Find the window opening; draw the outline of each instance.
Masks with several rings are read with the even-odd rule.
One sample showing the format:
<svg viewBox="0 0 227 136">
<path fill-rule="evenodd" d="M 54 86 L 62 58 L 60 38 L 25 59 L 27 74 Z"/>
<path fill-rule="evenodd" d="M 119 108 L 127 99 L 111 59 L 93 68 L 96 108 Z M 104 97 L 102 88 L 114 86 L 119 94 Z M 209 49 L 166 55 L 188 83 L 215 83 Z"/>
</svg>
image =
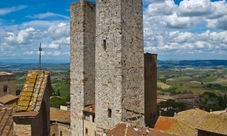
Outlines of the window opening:
<svg viewBox="0 0 227 136">
<path fill-rule="evenodd" d="M 9 87 L 5 86 L 3 88 L 4 93 L 7 92 L 8 88 Z"/>
<path fill-rule="evenodd" d="M 107 49 L 106 44 L 106 40 L 103 40 L 103 48 L 106 52 L 106 47 Z"/>
<path fill-rule="evenodd" d="M 112 116 L 112 110 L 110 109 L 108 109 L 108 117 L 111 118 Z"/>
</svg>

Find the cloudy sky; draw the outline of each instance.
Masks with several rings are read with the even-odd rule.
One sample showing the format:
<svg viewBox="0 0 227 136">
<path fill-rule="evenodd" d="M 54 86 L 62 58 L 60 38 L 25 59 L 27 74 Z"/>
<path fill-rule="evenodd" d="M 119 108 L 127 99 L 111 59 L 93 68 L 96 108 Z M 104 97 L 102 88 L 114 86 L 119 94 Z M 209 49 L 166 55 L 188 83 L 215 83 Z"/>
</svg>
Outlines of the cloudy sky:
<svg viewBox="0 0 227 136">
<path fill-rule="evenodd" d="M 156 53 L 159 60 L 192 60 L 197 59 L 201 60 L 208 59 L 227 59 L 227 4 L 226 0 L 144 0 L 144 48 L 145 52 Z M 57 0 L 0 0 L 0 59 L 38 59 L 38 52 L 39 44 L 42 43 L 43 50 L 42 55 L 43 60 L 50 60 L 62 62 L 69 62 L 69 53 L 70 47 L 69 43 L 70 39 L 69 34 L 70 29 L 69 26 L 70 16 L 69 7 L 70 3 L 76 0 L 67 0 L 61 1 Z"/>
</svg>

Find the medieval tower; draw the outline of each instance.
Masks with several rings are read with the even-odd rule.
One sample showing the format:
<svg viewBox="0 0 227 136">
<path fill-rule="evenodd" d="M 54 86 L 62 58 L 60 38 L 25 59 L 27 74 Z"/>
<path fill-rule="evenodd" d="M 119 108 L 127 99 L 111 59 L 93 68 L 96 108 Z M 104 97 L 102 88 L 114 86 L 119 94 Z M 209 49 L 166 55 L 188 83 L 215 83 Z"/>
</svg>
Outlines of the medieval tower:
<svg viewBox="0 0 227 136">
<path fill-rule="evenodd" d="M 72 3 L 70 9 L 71 10 L 70 21 L 70 80 L 71 114 L 71 120 L 72 134 L 75 136 L 83 136 L 83 110 L 85 106 L 91 104 L 95 103 L 95 45 L 95 13 L 96 15 L 95 8 L 95 3 L 87 2 L 82 0 L 81 2 Z"/>
<path fill-rule="evenodd" d="M 127 122 L 138 121 L 138 124 L 144 125 L 144 61 L 143 38 L 142 2 L 142 0 L 132 0 L 128 1 L 124 0 L 96 0 L 96 38 L 95 61 L 95 69 L 96 73 L 95 80 L 95 112 L 96 114 L 95 121 L 97 129 L 110 129 L 120 122 Z"/>
<path fill-rule="evenodd" d="M 95 135 L 96 134 L 100 135 L 104 131 L 113 127 L 120 122 L 127 122 L 144 126 L 157 111 L 154 105 L 151 109 L 151 104 L 156 105 L 156 100 L 151 100 L 151 95 L 155 95 L 156 88 L 152 90 L 149 84 L 150 81 L 155 81 L 156 76 L 154 76 L 149 72 L 152 68 L 147 63 L 151 62 L 153 59 L 144 60 L 143 33 L 143 21 L 142 0 L 132 0 L 128 1 L 124 0 L 96 0 L 96 3 L 80 0 L 80 2 L 71 3 L 70 10 L 71 13 L 70 18 L 70 76 L 71 81 L 70 85 L 71 97 L 71 121 L 72 135 L 77 136 L 84 136 L 84 130 L 83 113 L 85 107 L 92 104 L 95 104 L 95 117 L 94 121 L 96 129 Z M 146 77 L 145 73 L 149 73 L 151 74 Z M 145 76 L 148 82 L 145 82 Z M 145 96 L 145 94 L 150 96 Z"/>
</svg>

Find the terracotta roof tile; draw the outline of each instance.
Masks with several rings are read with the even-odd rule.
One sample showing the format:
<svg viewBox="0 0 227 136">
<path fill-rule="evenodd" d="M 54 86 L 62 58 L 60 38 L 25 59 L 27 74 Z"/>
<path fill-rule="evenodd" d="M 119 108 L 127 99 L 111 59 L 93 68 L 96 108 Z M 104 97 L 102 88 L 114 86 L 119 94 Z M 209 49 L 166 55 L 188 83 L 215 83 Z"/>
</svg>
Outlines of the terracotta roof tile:
<svg viewBox="0 0 227 136">
<path fill-rule="evenodd" d="M 17 97 L 19 96 L 10 95 L 12 94 L 7 94 L 7 95 L 0 97 L 0 103 L 5 104 L 6 104 L 19 98 Z"/>
<path fill-rule="evenodd" d="M 15 111 L 16 110 L 12 107 L 0 107 L 0 135 L 3 136 L 3 135 L 6 136 L 12 136 L 13 134 L 13 124 L 12 115 Z"/>
<path fill-rule="evenodd" d="M 95 104 L 92 104 L 92 105 L 85 107 L 83 111 L 85 112 L 94 113 L 95 113 Z"/>
<path fill-rule="evenodd" d="M 164 131 L 168 130 L 174 122 L 174 119 L 172 117 L 168 117 L 160 116 L 159 117 L 154 127 L 156 129 Z"/>
<path fill-rule="evenodd" d="M 206 131 L 220 134 L 227 135 L 227 117 L 224 115 L 218 115 L 210 113 L 207 112 L 199 109 L 193 109 L 189 110 L 180 112 L 175 116 L 171 118 L 172 117 L 159 117 L 154 128 L 160 130 L 161 130 L 175 134 L 182 136 L 188 136 L 188 135 L 192 136 L 196 136 L 199 134 L 198 133 L 197 129 Z"/>
<path fill-rule="evenodd" d="M 212 114 L 207 115 L 204 120 L 198 127 L 198 129 L 210 132 L 214 132 L 215 133 L 227 135 L 227 117 L 223 115 L 218 115 L 214 114 L 210 113 Z"/>
<path fill-rule="evenodd" d="M 50 84 L 50 78 L 49 73 L 48 71 L 32 70 L 28 72 L 28 73 L 21 93 L 17 104 L 17 109 L 15 109 L 19 112 L 30 111 L 39 111 L 40 107 L 43 97 L 44 92 L 47 85 Z"/>
<path fill-rule="evenodd" d="M 70 123 L 70 111 L 61 110 L 57 108 L 50 107 L 50 120 L 52 121 L 56 121 L 64 123 Z"/>
<path fill-rule="evenodd" d="M 176 135 L 165 132 L 144 127 L 137 127 L 124 123 L 120 123 L 116 125 L 113 129 L 107 130 L 107 136 L 139 136 L 143 135 L 150 136 L 178 136 Z"/>
</svg>

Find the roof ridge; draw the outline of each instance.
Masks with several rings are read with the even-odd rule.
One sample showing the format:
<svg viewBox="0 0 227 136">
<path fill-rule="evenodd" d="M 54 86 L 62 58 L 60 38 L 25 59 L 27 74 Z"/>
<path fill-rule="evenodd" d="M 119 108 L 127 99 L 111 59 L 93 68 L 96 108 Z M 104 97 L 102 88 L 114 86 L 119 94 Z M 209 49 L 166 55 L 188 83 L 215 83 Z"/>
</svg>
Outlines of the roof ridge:
<svg viewBox="0 0 227 136">
<path fill-rule="evenodd" d="M 41 88 L 41 87 L 43 84 L 44 79 L 44 75 L 42 71 L 41 75 L 38 74 L 36 79 L 34 87 L 34 91 L 35 95 L 39 95 Z M 38 100 L 38 97 L 34 98 L 31 109 L 33 112 L 36 108 L 36 104 Z M 39 78 L 41 80 L 39 84 L 38 85 L 37 79 Z M 37 88 L 35 87 L 38 86 Z"/>
</svg>

